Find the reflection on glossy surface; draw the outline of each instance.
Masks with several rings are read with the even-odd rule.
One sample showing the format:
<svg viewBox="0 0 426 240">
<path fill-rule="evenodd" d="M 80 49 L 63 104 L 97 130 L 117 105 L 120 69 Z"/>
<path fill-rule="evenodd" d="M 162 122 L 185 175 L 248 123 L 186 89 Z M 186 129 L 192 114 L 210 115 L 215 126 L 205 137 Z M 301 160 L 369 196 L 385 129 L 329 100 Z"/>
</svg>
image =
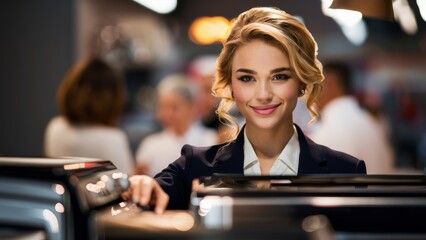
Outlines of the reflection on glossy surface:
<svg viewBox="0 0 426 240">
<path fill-rule="evenodd" d="M 202 223 L 206 228 L 211 229 L 229 229 L 232 227 L 233 215 L 232 207 L 233 205 L 233 199 L 228 196 L 223 197 L 215 196 L 207 196 L 200 201 L 198 213 L 201 218 Z"/>
<path fill-rule="evenodd" d="M 110 212 L 111 212 L 111 216 L 116 216 L 123 212 L 127 211 L 131 210 L 130 209 L 126 202 L 121 202 L 116 205 L 112 206 Z"/>
<path fill-rule="evenodd" d="M 49 210 L 48 209 L 44 209 L 43 212 L 43 216 L 47 221 L 49 224 L 50 228 L 53 233 L 58 233 L 59 231 L 59 225 L 57 217 Z"/>
<path fill-rule="evenodd" d="M 55 192 L 59 195 L 63 195 L 65 193 L 65 189 L 62 185 L 58 184 L 53 184 L 53 188 Z"/>
<path fill-rule="evenodd" d="M 72 164 L 64 165 L 64 169 L 67 170 L 74 170 L 78 169 L 85 168 L 85 163 L 76 163 Z"/>
<path fill-rule="evenodd" d="M 344 202 L 345 201 L 341 198 L 337 197 L 314 197 L 312 200 L 312 205 L 316 206 L 320 206 L 324 207 L 325 206 L 330 207 L 342 205 Z"/>
<path fill-rule="evenodd" d="M 59 213 L 64 213 L 65 209 L 63 205 L 60 203 L 56 203 L 55 208 L 55 210 Z"/>
<path fill-rule="evenodd" d="M 86 185 L 86 189 L 91 192 L 95 193 L 99 193 L 101 190 L 101 188 L 96 184 L 89 183 Z"/>
<path fill-rule="evenodd" d="M 328 218 L 324 215 L 318 214 L 320 215 L 315 215 L 309 216 L 304 219 L 302 223 L 302 227 L 305 232 L 310 233 L 310 238 L 308 239 L 317 240 L 321 240 L 323 239 L 332 240 L 336 239 L 334 231 L 330 223 Z"/>
</svg>

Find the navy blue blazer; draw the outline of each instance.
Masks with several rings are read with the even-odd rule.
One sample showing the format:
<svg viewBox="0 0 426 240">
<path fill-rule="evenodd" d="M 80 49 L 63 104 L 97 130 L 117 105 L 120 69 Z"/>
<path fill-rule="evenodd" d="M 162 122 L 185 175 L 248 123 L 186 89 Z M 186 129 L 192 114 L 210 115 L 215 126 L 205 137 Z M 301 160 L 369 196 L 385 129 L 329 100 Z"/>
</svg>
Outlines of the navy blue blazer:
<svg viewBox="0 0 426 240">
<path fill-rule="evenodd" d="M 243 145 L 244 143 L 244 135 L 243 128 L 236 139 L 227 145 L 223 144 L 215 145 L 207 147 L 196 147 L 189 145 L 183 146 L 180 157 L 161 172 L 154 177 L 159 183 L 170 198 L 168 209 L 188 209 L 193 180 L 203 176 L 210 176 L 214 173 L 239 174 L 243 175 L 244 153 Z M 295 125 L 298 133 L 298 138 L 300 146 L 300 155 L 299 160 L 298 175 L 317 174 L 366 174 L 366 167 L 365 162 L 342 152 L 336 151 L 322 145 L 316 144 L 312 140 L 305 136 L 299 126 Z"/>
</svg>

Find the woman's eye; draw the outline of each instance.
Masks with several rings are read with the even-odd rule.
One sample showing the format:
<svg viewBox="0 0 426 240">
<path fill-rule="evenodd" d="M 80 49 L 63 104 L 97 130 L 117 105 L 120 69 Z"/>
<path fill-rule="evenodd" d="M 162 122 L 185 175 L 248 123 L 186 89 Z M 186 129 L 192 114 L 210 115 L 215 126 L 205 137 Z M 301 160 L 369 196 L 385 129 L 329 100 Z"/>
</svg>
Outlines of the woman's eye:
<svg viewBox="0 0 426 240">
<path fill-rule="evenodd" d="M 287 80 L 291 77 L 289 75 L 285 74 L 278 74 L 273 76 L 272 80 Z"/>
<path fill-rule="evenodd" d="M 249 82 L 254 80 L 254 79 L 253 77 L 248 75 L 246 75 L 238 77 L 238 80 L 245 82 Z"/>
</svg>

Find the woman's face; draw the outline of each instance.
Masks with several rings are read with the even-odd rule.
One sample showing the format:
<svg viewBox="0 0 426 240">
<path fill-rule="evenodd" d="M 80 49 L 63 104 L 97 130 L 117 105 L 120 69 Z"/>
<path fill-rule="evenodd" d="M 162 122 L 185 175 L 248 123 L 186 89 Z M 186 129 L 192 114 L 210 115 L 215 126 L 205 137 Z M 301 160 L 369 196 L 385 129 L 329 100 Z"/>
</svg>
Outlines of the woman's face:
<svg viewBox="0 0 426 240">
<path fill-rule="evenodd" d="M 232 65 L 232 77 L 231 88 L 233 92 L 234 99 L 239 110 L 246 119 L 247 127 L 263 129 L 275 129 L 284 123 L 289 121 L 293 122 L 292 113 L 296 105 L 300 90 L 302 86 L 295 73 L 290 67 L 289 60 L 286 54 L 280 49 L 272 45 L 266 43 L 260 40 L 254 40 L 238 48 L 234 55 Z"/>
</svg>

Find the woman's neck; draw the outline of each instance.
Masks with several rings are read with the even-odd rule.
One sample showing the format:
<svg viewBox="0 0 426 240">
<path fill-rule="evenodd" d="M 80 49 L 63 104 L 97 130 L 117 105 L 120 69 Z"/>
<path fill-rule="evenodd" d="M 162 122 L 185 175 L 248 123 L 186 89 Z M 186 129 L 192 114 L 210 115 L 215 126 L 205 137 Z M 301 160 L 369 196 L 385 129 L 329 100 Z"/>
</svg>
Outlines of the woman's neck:
<svg viewBox="0 0 426 240">
<path fill-rule="evenodd" d="M 294 133 L 293 123 L 292 122 L 289 124 L 282 124 L 280 127 L 271 129 L 260 129 L 249 126 L 246 125 L 246 130 L 247 136 L 256 154 L 260 160 L 265 159 L 276 159 L 282 151 L 287 144 Z"/>
</svg>

